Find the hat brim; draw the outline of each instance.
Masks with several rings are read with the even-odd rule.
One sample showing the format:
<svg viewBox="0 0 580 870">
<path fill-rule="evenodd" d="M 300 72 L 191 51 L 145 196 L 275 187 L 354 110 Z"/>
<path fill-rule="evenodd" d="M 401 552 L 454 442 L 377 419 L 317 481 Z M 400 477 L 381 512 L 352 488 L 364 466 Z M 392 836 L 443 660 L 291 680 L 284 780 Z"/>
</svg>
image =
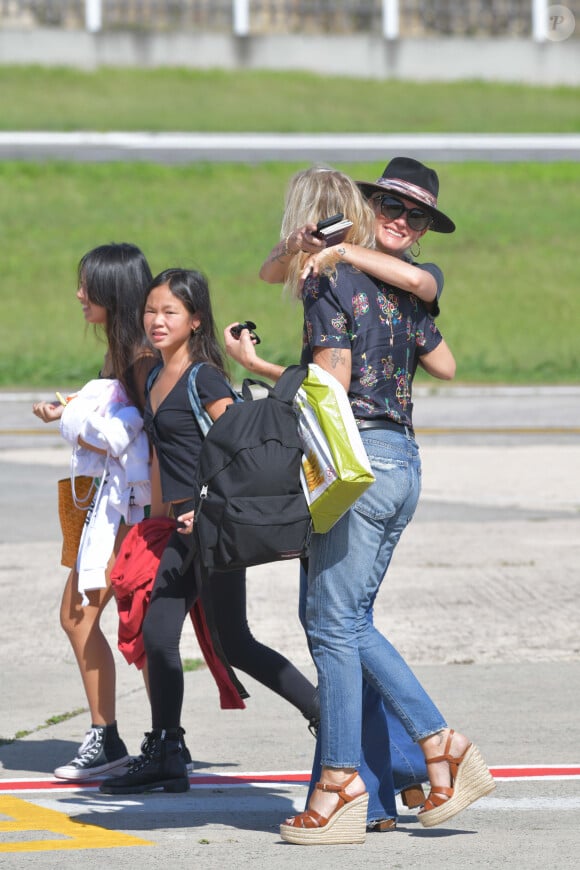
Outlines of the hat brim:
<svg viewBox="0 0 580 870">
<path fill-rule="evenodd" d="M 436 232 L 445 233 L 451 233 L 455 231 L 456 227 L 455 223 L 446 215 L 438 209 L 431 206 L 411 195 L 405 194 L 403 198 L 407 199 L 415 203 L 430 214 L 433 219 L 429 229 Z M 387 183 L 381 184 L 377 184 L 368 182 L 356 181 L 357 185 L 365 197 L 369 197 L 374 193 L 382 193 L 391 192 L 401 199 L 402 195 L 400 189 L 391 189 Z"/>
</svg>

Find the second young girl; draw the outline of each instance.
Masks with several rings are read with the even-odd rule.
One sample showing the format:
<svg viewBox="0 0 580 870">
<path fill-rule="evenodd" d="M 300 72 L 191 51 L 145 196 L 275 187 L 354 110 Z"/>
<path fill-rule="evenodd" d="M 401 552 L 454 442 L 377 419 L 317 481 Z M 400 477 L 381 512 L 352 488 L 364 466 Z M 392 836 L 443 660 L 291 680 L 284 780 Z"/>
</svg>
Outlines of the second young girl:
<svg viewBox="0 0 580 870">
<path fill-rule="evenodd" d="M 196 385 L 202 406 L 213 421 L 223 414 L 233 401 L 222 352 L 217 339 L 207 282 L 200 272 L 170 268 L 154 278 L 144 308 L 144 330 L 153 347 L 161 354 L 163 364 L 148 394 L 144 420 L 154 451 L 152 482 L 152 516 L 170 509 L 179 522 L 167 544 L 160 561 L 143 630 L 149 672 L 152 730 L 142 748 L 142 753 L 124 776 L 111 778 L 100 787 L 103 792 L 111 794 L 139 793 L 154 789 L 179 792 L 187 790 L 189 782 L 181 750 L 181 714 L 184 690 L 183 671 L 179 648 L 183 623 L 198 594 L 193 563 L 184 573 L 180 573 L 190 547 L 186 536 L 191 534 L 194 520 L 193 503 L 195 474 L 203 436 L 191 408 L 188 393 L 188 377 L 194 363 L 204 363 L 197 372 Z M 212 608 L 222 648 L 230 664 L 248 674 L 289 701 L 310 721 L 318 718 L 318 700 L 315 687 L 284 657 L 254 639 L 246 620 L 246 578 L 244 569 L 211 576 Z"/>
</svg>

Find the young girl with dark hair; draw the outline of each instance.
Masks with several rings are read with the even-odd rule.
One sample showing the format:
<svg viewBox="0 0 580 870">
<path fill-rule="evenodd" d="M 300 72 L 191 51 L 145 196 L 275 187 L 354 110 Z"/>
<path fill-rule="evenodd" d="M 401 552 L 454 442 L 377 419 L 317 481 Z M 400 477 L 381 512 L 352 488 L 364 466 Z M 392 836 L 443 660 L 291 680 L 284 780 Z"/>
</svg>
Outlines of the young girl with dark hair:
<svg viewBox="0 0 580 870">
<path fill-rule="evenodd" d="M 133 403 L 142 410 L 146 377 L 156 358 L 145 339 L 140 314 L 152 275 L 145 256 L 136 245 L 125 243 L 111 243 L 94 248 L 83 256 L 78 266 L 78 287 L 76 295 L 82 307 L 86 323 L 105 333 L 107 346 L 100 377 L 119 380 Z M 88 603 L 84 605 L 78 586 L 78 573 L 76 567 L 71 570 L 64 589 L 60 613 L 61 624 L 73 648 L 87 697 L 92 725 L 74 759 L 55 770 L 56 777 L 72 780 L 88 779 L 124 767 L 129 760 L 127 750 L 117 731 L 115 702 L 116 680 L 113 653 L 100 625 L 101 614 L 112 597 L 109 573 L 128 527 L 121 523 L 106 573 L 106 588 L 87 591 Z M 33 413 L 45 422 L 55 422 L 62 416 L 63 405 L 40 401 L 33 406 Z"/>
<path fill-rule="evenodd" d="M 198 595 L 193 563 L 181 574 L 189 546 L 186 536 L 193 531 L 193 486 L 203 436 L 191 408 L 187 390 L 190 371 L 194 363 L 204 363 L 197 372 L 196 385 L 201 404 L 214 421 L 234 402 L 217 338 L 207 282 L 199 272 L 170 268 L 154 278 L 146 301 L 143 320 L 146 334 L 164 362 L 148 394 L 144 417 L 145 425 L 154 449 L 152 484 L 152 516 L 158 515 L 170 506 L 179 524 L 170 536 L 160 561 L 143 629 L 149 672 L 152 729 L 142 747 L 142 753 L 125 775 L 108 779 L 100 788 L 106 794 L 126 794 L 157 790 L 180 792 L 190 788 L 183 756 L 181 717 L 184 687 L 182 663 L 179 648 L 183 623 Z M 316 688 L 282 655 L 254 640 L 246 620 L 246 571 L 215 573 L 210 577 L 211 603 L 223 651 L 230 664 L 246 672 L 296 706 L 309 721 L 319 716 Z"/>
<path fill-rule="evenodd" d="M 135 405 L 143 408 L 145 381 L 154 359 L 144 335 L 141 313 L 145 294 L 152 278 L 151 271 L 143 253 L 134 245 L 126 243 L 101 245 L 83 256 L 78 265 L 78 296 L 88 323 L 94 323 L 96 330 L 103 329 L 108 345 L 101 376 L 119 378 Z M 94 319 L 94 313 L 99 307 L 107 312 L 104 318 Z"/>
</svg>

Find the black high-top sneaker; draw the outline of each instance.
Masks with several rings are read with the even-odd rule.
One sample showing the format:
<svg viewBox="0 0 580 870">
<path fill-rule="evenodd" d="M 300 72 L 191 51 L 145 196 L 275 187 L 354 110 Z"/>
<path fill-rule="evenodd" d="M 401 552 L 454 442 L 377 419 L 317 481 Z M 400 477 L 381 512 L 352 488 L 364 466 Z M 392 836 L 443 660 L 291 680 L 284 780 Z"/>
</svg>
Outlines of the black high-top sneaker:
<svg viewBox="0 0 580 870">
<path fill-rule="evenodd" d="M 113 773 L 121 774 L 126 770 L 131 759 L 124 743 L 118 735 L 116 722 L 106 726 L 94 726 L 86 733 L 85 738 L 77 753 L 76 757 L 67 764 L 55 769 L 54 774 L 57 778 L 69 780 L 85 780 Z"/>
<path fill-rule="evenodd" d="M 154 731 L 147 734 L 141 748 L 143 753 L 131 763 L 125 775 L 111 777 L 100 785 L 100 792 L 107 794 L 133 794 L 154 791 L 163 791 L 176 793 L 188 791 L 189 781 L 187 769 L 183 754 L 183 745 L 179 729 Z"/>
</svg>

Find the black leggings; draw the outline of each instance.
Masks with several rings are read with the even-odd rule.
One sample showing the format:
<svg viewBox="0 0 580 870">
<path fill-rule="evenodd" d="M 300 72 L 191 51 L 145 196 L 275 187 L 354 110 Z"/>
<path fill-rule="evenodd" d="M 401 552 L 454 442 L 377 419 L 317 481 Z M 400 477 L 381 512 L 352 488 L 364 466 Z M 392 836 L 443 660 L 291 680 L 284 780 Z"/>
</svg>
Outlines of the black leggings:
<svg viewBox="0 0 580 870">
<path fill-rule="evenodd" d="M 174 531 L 168 542 L 160 563 L 143 629 L 148 665 L 153 729 L 173 729 L 180 726 L 184 687 L 182 663 L 179 646 L 184 622 L 196 599 L 197 591 L 193 563 L 182 576 L 181 568 L 184 557 L 189 552 L 190 540 Z M 308 719 L 318 716 L 318 701 L 315 687 L 282 655 L 257 641 L 251 633 L 246 616 L 246 571 L 238 571 L 212 574 L 209 581 L 215 621 L 224 653 L 232 666 L 241 670 L 284 698 L 303 713 Z"/>
</svg>

